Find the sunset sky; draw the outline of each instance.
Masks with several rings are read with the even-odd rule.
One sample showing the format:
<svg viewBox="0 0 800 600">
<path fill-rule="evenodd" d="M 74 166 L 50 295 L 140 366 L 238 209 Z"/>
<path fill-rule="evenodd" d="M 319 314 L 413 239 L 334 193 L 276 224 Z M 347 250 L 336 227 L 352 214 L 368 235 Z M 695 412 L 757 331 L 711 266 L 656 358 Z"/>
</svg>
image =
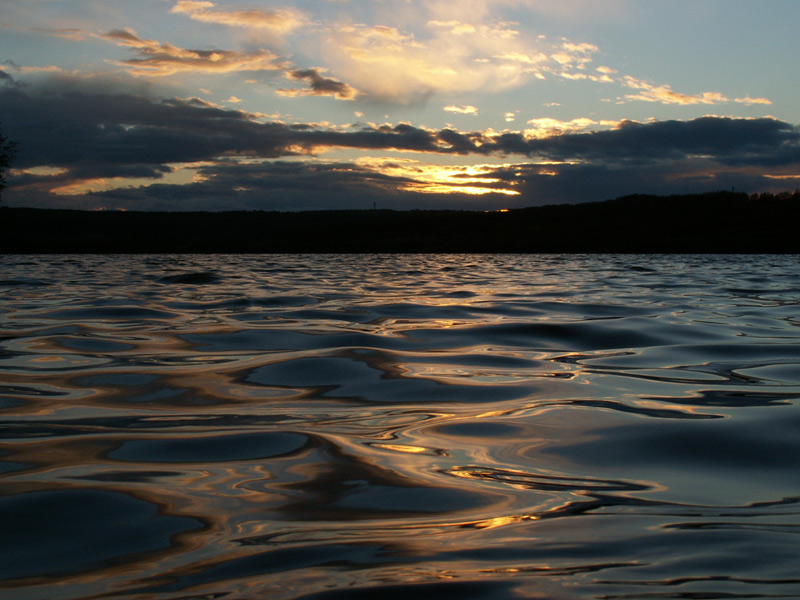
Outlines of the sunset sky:
<svg viewBox="0 0 800 600">
<path fill-rule="evenodd" d="M 0 0 L 0 129 L 20 147 L 2 203 L 11 206 L 143 210 L 295 210 L 352 208 L 419 208 L 490 209 L 600 200 L 633 193 L 664 194 L 736 188 L 746 192 L 792 190 L 800 187 L 800 34 L 800 2 L 793 0 L 333 0 L 268 2 L 260 0 Z"/>
</svg>

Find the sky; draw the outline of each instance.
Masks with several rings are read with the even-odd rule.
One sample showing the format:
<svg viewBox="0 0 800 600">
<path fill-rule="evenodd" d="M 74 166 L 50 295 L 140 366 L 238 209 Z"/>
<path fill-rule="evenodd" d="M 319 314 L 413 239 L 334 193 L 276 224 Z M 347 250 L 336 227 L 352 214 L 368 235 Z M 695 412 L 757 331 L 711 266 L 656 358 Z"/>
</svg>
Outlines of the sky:
<svg viewBox="0 0 800 600">
<path fill-rule="evenodd" d="M 734 189 L 751 193 L 800 189 L 800 35 L 800 2 L 794 0 L 375 0 L 0 0 L 0 132 L 20 146 L 2 198 L 3 205 L 94 210 L 248 210 L 423 209 L 487 210 L 604 200 L 628 194 L 675 194 Z"/>
</svg>

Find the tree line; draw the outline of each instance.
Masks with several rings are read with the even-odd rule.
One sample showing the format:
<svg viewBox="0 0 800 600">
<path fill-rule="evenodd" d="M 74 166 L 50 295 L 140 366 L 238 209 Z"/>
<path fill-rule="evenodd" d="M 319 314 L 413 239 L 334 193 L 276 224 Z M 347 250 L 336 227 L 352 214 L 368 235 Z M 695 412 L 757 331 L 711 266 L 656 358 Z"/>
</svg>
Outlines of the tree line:
<svg viewBox="0 0 800 600">
<path fill-rule="evenodd" d="M 5 137 L 0 130 L 0 200 L 2 197 L 2 192 L 6 185 L 7 181 L 7 174 L 17 150 L 17 144 Z"/>
</svg>

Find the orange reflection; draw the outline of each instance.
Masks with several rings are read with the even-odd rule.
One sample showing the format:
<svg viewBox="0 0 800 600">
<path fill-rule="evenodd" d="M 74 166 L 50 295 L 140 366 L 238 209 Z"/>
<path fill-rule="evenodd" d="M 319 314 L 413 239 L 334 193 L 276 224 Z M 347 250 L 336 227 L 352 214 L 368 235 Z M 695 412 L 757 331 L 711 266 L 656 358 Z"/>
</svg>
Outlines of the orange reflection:
<svg viewBox="0 0 800 600">
<path fill-rule="evenodd" d="M 428 448 L 417 446 L 394 444 L 374 444 L 371 446 L 378 448 L 399 452 L 414 454 L 419 454 L 428 452 Z"/>
</svg>

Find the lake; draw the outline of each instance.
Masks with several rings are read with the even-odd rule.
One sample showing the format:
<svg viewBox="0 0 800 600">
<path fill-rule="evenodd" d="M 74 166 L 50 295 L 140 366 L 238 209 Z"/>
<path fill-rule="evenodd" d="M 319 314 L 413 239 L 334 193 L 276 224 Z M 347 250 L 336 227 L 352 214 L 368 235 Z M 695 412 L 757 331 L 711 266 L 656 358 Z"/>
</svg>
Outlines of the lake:
<svg viewBox="0 0 800 600">
<path fill-rule="evenodd" d="M 796 255 L 6 255 L 0 268 L 0 599 L 315 599 L 634 599 L 797 598 L 800 594 L 800 263 Z"/>
</svg>

